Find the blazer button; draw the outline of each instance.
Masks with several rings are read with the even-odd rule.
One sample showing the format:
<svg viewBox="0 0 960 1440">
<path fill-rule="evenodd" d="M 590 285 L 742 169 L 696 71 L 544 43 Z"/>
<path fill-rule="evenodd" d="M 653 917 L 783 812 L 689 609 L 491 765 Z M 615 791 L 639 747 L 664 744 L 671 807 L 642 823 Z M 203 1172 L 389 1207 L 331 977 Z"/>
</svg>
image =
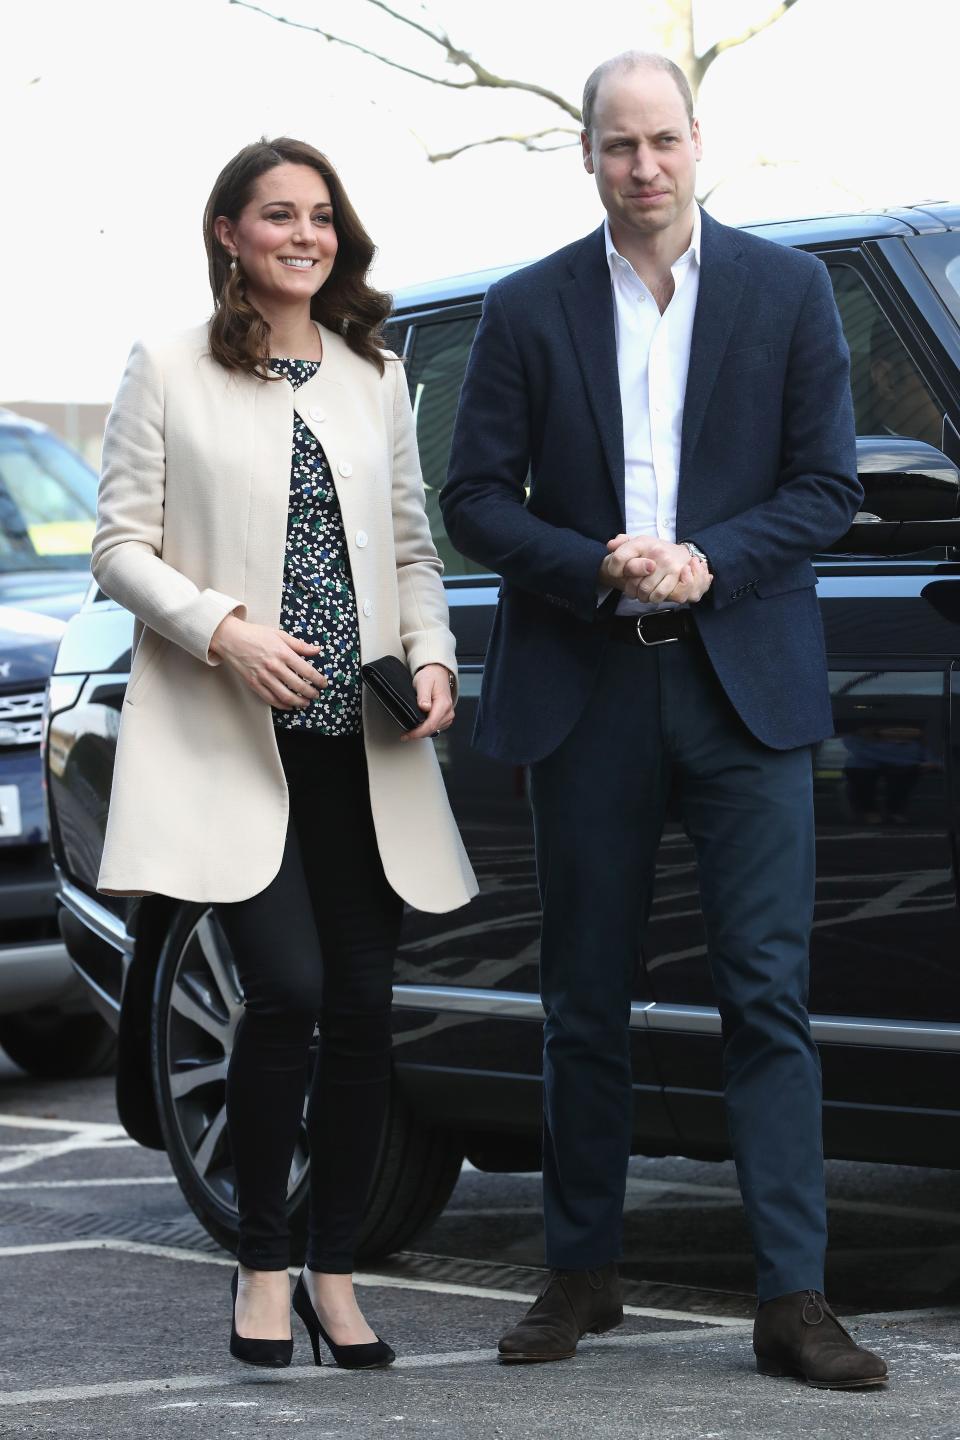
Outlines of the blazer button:
<svg viewBox="0 0 960 1440">
<path fill-rule="evenodd" d="M 341 477 L 348 478 L 352 475 L 353 469 L 352 465 L 349 461 L 341 460 L 338 464 L 338 471 Z"/>
<path fill-rule="evenodd" d="M 310 419 L 316 422 L 323 422 L 326 418 L 325 412 L 320 408 L 315 406 L 310 408 L 308 413 Z"/>
<path fill-rule="evenodd" d="M 372 602 L 367 598 L 363 603 L 362 610 L 365 617 L 372 616 L 373 608 Z"/>
<path fill-rule="evenodd" d="M 364 548 L 368 542 L 368 537 L 366 531 L 361 530 L 356 533 L 355 539 L 355 543 L 358 548 Z"/>
</svg>

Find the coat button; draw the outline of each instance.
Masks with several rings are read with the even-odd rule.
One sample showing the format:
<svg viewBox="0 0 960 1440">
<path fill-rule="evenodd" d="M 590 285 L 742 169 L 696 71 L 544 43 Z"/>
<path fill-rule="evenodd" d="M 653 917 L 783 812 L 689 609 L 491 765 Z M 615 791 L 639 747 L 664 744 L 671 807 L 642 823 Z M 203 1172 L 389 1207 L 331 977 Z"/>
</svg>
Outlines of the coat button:
<svg viewBox="0 0 960 1440">
<path fill-rule="evenodd" d="M 355 539 L 355 543 L 358 548 L 364 548 L 368 542 L 368 537 L 366 531 L 361 530 L 356 533 Z"/>
<path fill-rule="evenodd" d="M 314 406 L 309 409 L 309 418 L 316 422 L 323 422 L 326 418 L 325 412 L 319 407 Z"/>
<path fill-rule="evenodd" d="M 372 616 L 373 608 L 372 602 L 367 598 L 363 603 L 362 610 L 365 617 Z"/>
<path fill-rule="evenodd" d="M 342 459 L 338 464 L 338 471 L 341 476 L 348 479 L 353 473 L 353 468 L 350 462 Z"/>
</svg>

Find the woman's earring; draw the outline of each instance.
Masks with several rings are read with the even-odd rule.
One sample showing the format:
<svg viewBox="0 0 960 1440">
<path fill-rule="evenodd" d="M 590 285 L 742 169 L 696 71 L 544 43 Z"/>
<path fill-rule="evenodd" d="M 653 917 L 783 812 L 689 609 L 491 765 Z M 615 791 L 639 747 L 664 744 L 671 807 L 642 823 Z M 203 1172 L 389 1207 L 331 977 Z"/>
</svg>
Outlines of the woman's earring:
<svg viewBox="0 0 960 1440">
<path fill-rule="evenodd" d="M 237 269 L 237 258 L 235 254 L 231 259 L 230 266 L 230 270 L 235 273 Z"/>
</svg>

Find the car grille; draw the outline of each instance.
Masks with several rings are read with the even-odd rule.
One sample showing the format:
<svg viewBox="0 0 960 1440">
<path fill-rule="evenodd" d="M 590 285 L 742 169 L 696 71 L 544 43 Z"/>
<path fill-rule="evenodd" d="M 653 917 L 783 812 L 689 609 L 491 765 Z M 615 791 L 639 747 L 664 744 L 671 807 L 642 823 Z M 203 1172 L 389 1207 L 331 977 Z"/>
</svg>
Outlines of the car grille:
<svg viewBox="0 0 960 1440">
<path fill-rule="evenodd" d="M 35 745 L 40 743 L 44 693 L 42 689 L 27 692 L 0 694 L 0 749 L 18 746 Z"/>
</svg>

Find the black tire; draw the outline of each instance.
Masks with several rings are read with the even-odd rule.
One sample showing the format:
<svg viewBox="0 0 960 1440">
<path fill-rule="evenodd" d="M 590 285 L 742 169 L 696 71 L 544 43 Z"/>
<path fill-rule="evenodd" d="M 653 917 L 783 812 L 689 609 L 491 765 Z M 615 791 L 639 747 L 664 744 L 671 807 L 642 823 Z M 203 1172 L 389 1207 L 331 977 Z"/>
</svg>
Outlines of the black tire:
<svg viewBox="0 0 960 1440">
<path fill-rule="evenodd" d="M 151 1070 L 160 1121 L 169 1158 L 187 1202 L 210 1235 L 231 1252 L 236 1250 L 238 1223 L 234 1176 L 225 1121 L 225 1075 L 236 1027 L 242 1013 L 242 995 L 229 947 L 208 906 L 180 905 L 174 912 L 158 960 L 151 1025 Z M 386 1129 L 356 1256 L 362 1263 L 404 1246 L 442 1210 L 459 1176 L 464 1152 L 450 1137 L 421 1125 L 395 1086 Z M 307 1137 L 302 1127 L 293 1164 L 288 1199 L 292 1263 L 301 1263 L 305 1244 L 308 1174 Z"/>
<path fill-rule="evenodd" d="M 0 1046 L 17 1065 L 37 1078 L 82 1078 L 112 1073 L 116 1065 L 117 1046 L 116 1035 L 97 1013 L 70 1015 L 50 1010 L 0 1016 Z"/>
<path fill-rule="evenodd" d="M 406 1246 L 442 1212 L 459 1178 L 464 1157 L 463 1147 L 452 1134 L 429 1127 L 418 1118 L 398 1085 L 394 1083 L 379 1161 L 358 1243 L 357 1259 L 364 1263 L 379 1259 Z"/>
</svg>

